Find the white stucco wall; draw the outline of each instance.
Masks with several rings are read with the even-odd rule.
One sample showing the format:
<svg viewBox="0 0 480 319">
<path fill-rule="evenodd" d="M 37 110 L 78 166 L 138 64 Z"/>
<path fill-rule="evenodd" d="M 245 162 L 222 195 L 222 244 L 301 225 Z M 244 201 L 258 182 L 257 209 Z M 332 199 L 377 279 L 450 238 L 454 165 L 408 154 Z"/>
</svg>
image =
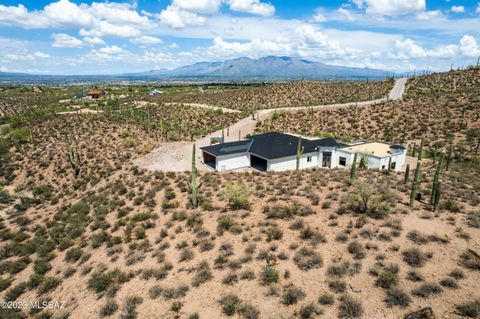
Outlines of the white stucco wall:
<svg viewBox="0 0 480 319">
<path fill-rule="evenodd" d="M 219 156 L 217 157 L 216 166 L 217 171 L 224 171 L 237 169 L 247 167 L 251 166 L 250 165 L 250 160 L 249 156 L 246 152 L 245 154 L 237 154 L 226 156 Z"/>
<path fill-rule="evenodd" d="M 334 160 L 332 164 L 332 168 L 336 167 L 340 168 L 344 167 L 339 165 L 339 161 L 340 157 L 346 157 L 346 164 L 345 168 L 351 166 L 353 162 L 354 154 L 349 152 L 346 152 L 338 149 L 335 153 Z M 384 165 L 387 170 L 389 161 L 389 157 L 381 157 L 369 156 L 368 161 L 367 167 L 370 169 L 381 169 Z M 396 163 L 395 171 L 403 171 L 405 165 L 406 149 L 403 153 L 395 154 L 391 155 L 392 163 Z M 357 161 L 360 162 L 360 157 L 358 155 Z"/>
<path fill-rule="evenodd" d="M 277 171 L 296 170 L 296 156 L 292 156 L 278 159 L 270 160 L 268 162 L 268 171 Z M 304 169 L 316 167 L 318 166 L 318 153 L 306 153 L 301 156 L 300 161 L 300 169 Z M 311 162 L 307 162 L 307 157 L 311 157 Z"/>
</svg>

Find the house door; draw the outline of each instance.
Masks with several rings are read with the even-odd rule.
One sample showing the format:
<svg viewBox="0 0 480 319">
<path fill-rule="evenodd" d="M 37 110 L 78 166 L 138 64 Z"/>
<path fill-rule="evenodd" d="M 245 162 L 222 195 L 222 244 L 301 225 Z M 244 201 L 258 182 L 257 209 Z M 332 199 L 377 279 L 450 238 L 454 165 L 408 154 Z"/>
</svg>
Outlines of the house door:
<svg viewBox="0 0 480 319">
<path fill-rule="evenodd" d="M 332 153 L 333 152 L 323 152 L 322 155 L 322 167 L 326 167 L 330 168 L 331 167 Z"/>
</svg>

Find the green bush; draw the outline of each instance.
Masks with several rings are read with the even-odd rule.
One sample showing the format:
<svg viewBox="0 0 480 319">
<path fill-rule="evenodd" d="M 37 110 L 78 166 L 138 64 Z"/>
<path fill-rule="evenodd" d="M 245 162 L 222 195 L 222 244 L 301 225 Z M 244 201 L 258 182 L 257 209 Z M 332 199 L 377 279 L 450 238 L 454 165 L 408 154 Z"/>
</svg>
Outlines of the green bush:
<svg viewBox="0 0 480 319">
<path fill-rule="evenodd" d="M 293 259 L 298 268 L 304 271 L 308 271 L 312 269 L 321 268 L 323 264 L 323 260 L 319 253 L 312 249 L 304 247 L 301 247 L 295 254 Z"/>
<path fill-rule="evenodd" d="M 260 281 L 261 285 L 268 285 L 279 282 L 279 273 L 273 266 L 267 265 L 266 266 L 265 265 L 260 273 Z"/>
<path fill-rule="evenodd" d="M 304 291 L 300 288 L 299 288 L 292 285 L 285 288 L 281 298 L 282 303 L 286 305 L 292 305 L 305 298 L 306 295 Z"/>
<path fill-rule="evenodd" d="M 362 316 L 363 314 L 363 307 L 360 301 L 357 300 L 352 297 L 347 295 L 348 296 L 343 296 L 340 301 L 338 316 L 340 318 L 358 318 Z"/>
<path fill-rule="evenodd" d="M 223 314 L 227 316 L 231 316 L 235 314 L 238 308 L 242 301 L 241 300 L 237 295 L 233 294 L 229 294 L 221 298 L 219 302 L 221 306 Z"/>
<path fill-rule="evenodd" d="M 475 318 L 480 318 L 480 299 L 478 299 L 473 301 L 458 305 L 456 307 L 457 312 L 462 316 L 466 317 Z"/>
<path fill-rule="evenodd" d="M 245 209 L 249 209 L 250 205 L 249 201 L 252 191 L 246 184 L 242 182 L 238 182 L 237 184 L 229 183 L 227 184 L 225 190 L 224 188 L 223 194 L 228 201 L 230 208 L 234 210 Z"/>
</svg>

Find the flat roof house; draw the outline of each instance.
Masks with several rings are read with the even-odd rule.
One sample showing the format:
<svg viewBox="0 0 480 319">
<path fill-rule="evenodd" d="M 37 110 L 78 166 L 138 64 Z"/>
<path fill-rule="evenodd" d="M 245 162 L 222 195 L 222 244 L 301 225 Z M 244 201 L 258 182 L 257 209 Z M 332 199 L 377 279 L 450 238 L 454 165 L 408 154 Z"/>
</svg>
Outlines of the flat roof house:
<svg viewBox="0 0 480 319">
<path fill-rule="evenodd" d="M 272 132 L 253 136 L 241 141 L 213 145 L 201 148 L 203 163 L 208 166 L 218 171 L 225 171 L 249 167 L 261 171 L 283 171 L 296 169 L 296 159 L 299 136 L 276 132 Z M 364 162 L 368 168 L 381 169 L 386 169 L 390 160 L 392 169 L 399 171 L 403 169 L 407 149 L 400 145 L 393 145 L 377 142 L 362 142 L 354 144 L 348 144 L 342 143 L 332 138 L 313 139 L 301 138 L 301 144 L 304 150 L 300 158 L 300 169 L 319 167 L 324 168 L 350 167 L 353 162 L 354 155 L 358 152 L 357 161 L 364 157 Z"/>
<path fill-rule="evenodd" d="M 97 89 L 93 90 L 89 90 L 84 93 L 94 99 L 98 99 L 100 97 L 105 95 L 107 93 L 104 90 L 99 90 Z"/>
</svg>

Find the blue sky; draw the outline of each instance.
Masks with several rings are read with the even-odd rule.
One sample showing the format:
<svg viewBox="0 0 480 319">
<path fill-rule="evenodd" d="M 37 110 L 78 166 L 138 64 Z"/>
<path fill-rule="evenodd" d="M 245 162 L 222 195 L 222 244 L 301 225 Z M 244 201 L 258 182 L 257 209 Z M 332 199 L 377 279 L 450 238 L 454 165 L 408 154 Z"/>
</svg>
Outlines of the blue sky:
<svg viewBox="0 0 480 319">
<path fill-rule="evenodd" d="M 102 2 L 63 0 L 20 1 L 4 0 L 0 3 L 0 71 L 58 74 L 90 74 L 135 72 L 163 68 L 171 68 L 203 61 L 216 61 L 245 56 L 255 58 L 270 55 L 285 55 L 337 65 L 377 68 L 400 72 L 424 69 L 442 70 L 475 64 L 480 54 L 480 2 L 461 0 L 365 0 L 324 1 L 298 0 L 294 1 L 242 0 L 194 0 L 118 1 Z"/>
</svg>

